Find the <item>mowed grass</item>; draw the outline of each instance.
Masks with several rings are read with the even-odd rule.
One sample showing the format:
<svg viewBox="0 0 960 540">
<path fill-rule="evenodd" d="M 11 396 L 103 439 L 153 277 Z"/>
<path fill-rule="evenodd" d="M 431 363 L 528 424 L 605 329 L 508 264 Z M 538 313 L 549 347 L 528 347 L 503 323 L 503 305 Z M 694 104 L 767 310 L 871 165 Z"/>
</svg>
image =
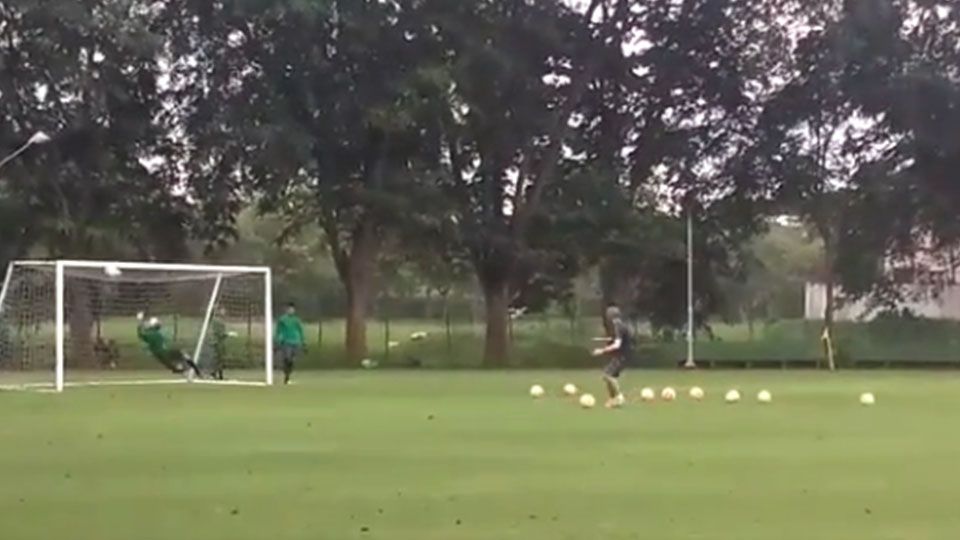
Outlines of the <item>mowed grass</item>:
<svg viewBox="0 0 960 540">
<path fill-rule="evenodd" d="M 558 393 L 562 383 L 573 382 L 599 396 L 602 390 L 595 372 L 354 372 L 304 372 L 294 386 L 269 388 L 165 387 L 109 387 L 72 389 L 62 395 L 0 392 L 0 538 L 7 540 L 63 538 L 108 540 L 151 539 L 527 539 L 870 539 L 955 539 L 960 528 L 960 490 L 955 471 L 960 449 L 960 380 L 952 373 L 859 372 L 855 373 L 630 371 L 624 378 L 629 388 L 700 385 L 707 390 L 707 400 L 698 404 L 683 397 L 676 403 L 633 404 L 620 411 L 582 410 Z M 724 405 L 722 392 L 738 386 L 746 399 L 738 405 Z M 534 402 L 526 392 L 534 381 L 547 386 L 549 397 Z M 878 405 L 868 408 L 858 405 L 858 395 L 866 389 L 877 393 Z M 762 407 L 752 399 L 761 387 L 773 392 L 774 403 Z"/>
</svg>

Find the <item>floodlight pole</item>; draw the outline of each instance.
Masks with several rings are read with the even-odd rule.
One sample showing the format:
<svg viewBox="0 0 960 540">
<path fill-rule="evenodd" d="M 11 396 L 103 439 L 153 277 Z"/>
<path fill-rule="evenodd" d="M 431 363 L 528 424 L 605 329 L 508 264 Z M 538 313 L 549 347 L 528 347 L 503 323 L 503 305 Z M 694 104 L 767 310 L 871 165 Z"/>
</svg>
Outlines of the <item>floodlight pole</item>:
<svg viewBox="0 0 960 540">
<path fill-rule="evenodd" d="M 694 330 L 695 326 L 694 309 L 694 290 L 693 267 L 694 262 L 693 251 L 693 222 L 692 215 L 693 211 L 692 206 L 687 209 L 686 231 L 687 235 L 686 241 L 687 253 L 687 331 L 686 340 L 687 338 L 687 352 L 684 367 L 688 368 L 692 368 L 696 367 L 694 356 Z"/>
</svg>

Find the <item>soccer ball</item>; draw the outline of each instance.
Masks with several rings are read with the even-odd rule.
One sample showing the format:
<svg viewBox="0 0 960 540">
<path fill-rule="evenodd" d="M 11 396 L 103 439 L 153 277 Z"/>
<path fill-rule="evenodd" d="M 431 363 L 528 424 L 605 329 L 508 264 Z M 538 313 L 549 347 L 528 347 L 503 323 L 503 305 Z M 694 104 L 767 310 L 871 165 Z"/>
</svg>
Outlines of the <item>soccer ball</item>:
<svg viewBox="0 0 960 540">
<path fill-rule="evenodd" d="M 107 276 L 111 277 L 115 277 L 120 276 L 122 272 L 117 265 L 111 264 L 104 267 L 104 272 Z"/>
<path fill-rule="evenodd" d="M 671 387 L 664 387 L 661 392 L 661 398 L 665 401 L 673 401 L 676 397 L 676 391 Z"/>
<path fill-rule="evenodd" d="M 540 385 L 536 384 L 531 387 L 529 392 L 532 398 L 542 398 L 545 394 L 545 389 Z"/>
<path fill-rule="evenodd" d="M 689 394 L 690 398 L 699 401 L 704 399 L 705 394 L 702 388 L 695 386 L 689 390 Z"/>
<path fill-rule="evenodd" d="M 653 401 L 655 398 L 655 393 L 653 389 L 648 387 L 642 389 L 640 394 L 643 401 Z"/>
<path fill-rule="evenodd" d="M 365 369 L 372 369 L 376 367 L 377 367 L 377 362 L 371 359 L 367 358 L 368 359 L 363 359 L 361 362 L 361 366 Z"/>
<path fill-rule="evenodd" d="M 757 396 L 757 401 L 764 404 L 772 402 L 772 396 L 770 392 L 766 390 L 761 390 Z"/>
<path fill-rule="evenodd" d="M 596 405 L 596 401 L 593 395 L 587 393 L 580 396 L 579 401 L 580 406 L 586 409 L 592 408 Z"/>
<path fill-rule="evenodd" d="M 730 389 L 725 395 L 725 401 L 731 404 L 739 402 L 741 397 L 739 392 L 735 389 Z"/>
<path fill-rule="evenodd" d="M 874 394 L 867 392 L 860 395 L 860 403 L 865 406 L 874 405 L 876 400 Z"/>
<path fill-rule="evenodd" d="M 568 396 L 572 396 L 577 394 L 578 390 L 576 386 L 571 383 L 566 383 L 563 388 L 563 393 Z"/>
</svg>

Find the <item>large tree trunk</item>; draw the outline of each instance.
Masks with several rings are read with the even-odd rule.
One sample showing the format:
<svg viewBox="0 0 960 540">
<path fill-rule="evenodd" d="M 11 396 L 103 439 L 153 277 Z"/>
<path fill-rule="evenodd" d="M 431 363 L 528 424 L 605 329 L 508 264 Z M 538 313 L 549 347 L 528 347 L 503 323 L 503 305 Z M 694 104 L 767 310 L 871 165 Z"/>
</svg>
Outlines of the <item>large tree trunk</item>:
<svg viewBox="0 0 960 540">
<path fill-rule="evenodd" d="M 358 276 L 353 276 L 351 281 L 347 286 L 346 346 L 347 359 L 352 363 L 360 363 L 367 355 L 366 315 L 369 298 L 370 284 Z"/>
<path fill-rule="evenodd" d="M 486 327 L 484 357 L 484 367 L 501 367 L 505 365 L 509 354 L 509 307 L 510 303 L 509 286 L 507 280 L 494 280 L 494 282 L 484 284 L 484 291 L 486 314 Z"/>
<path fill-rule="evenodd" d="M 344 277 L 347 294 L 346 339 L 346 351 L 348 362 L 358 363 L 367 357 L 368 351 L 366 319 L 370 298 L 374 285 L 373 280 L 378 246 L 374 227 L 367 222 L 359 226 L 354 236 L 347 271 Z"/>
</svg>

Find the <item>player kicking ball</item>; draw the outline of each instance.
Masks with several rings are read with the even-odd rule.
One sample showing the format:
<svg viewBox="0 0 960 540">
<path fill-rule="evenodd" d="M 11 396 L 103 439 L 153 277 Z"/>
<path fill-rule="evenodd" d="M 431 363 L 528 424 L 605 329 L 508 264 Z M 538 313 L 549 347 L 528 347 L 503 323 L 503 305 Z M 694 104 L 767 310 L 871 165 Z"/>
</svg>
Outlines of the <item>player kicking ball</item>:
<svg viewBox="0 0 960 540">
<path fill-rule="evenodd" d="M 619 307 L 612 305 L 605 310 L 605 319 L 609 342 L 607 346 L 598 348 L 593 351 L 594 357 L 607 356 L 611 357 L 603 371 L 603 379 L 608 392 L 608 398 L 605 404 L 606 408 L 615 408 L 624 405 L 626 401 L 620 387 L 619 380 L 620 375 L 627 365 L 632 353 L 632 336 L 629 326 L 624 322 Z"/>
<path fill-rule="evenodd" d="M 181 374 L 191 372 L 197 377 L 201 376 L 199 368 L 186 354 L 176 347 L 170 347 L 167 338 L 163 332 L 160 320 L 154 316 L 145 322 L 143 312 L 138 312 L 137 317 L 138 322 L 137 333 L 138 337 L 147 347 L 153 357 L 174 373 Z"/>
</svg>

